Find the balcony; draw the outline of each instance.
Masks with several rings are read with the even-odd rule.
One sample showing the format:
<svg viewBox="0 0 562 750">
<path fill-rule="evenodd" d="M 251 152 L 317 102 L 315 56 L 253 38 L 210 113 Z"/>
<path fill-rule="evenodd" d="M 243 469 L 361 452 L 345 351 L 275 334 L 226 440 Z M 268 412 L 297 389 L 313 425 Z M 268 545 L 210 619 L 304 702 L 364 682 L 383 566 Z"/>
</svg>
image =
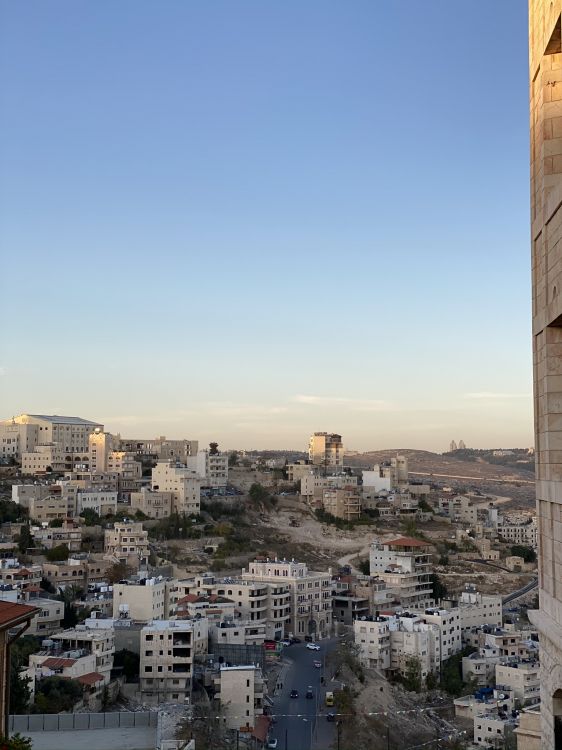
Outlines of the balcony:
<svg viewBox="0 0 562 750">
<path fill-rule="evenodd" d="M 178 647 L 174 646 L 173 649 L 173 654 L 174 658 L 185 659 L 189 659 L 191 656 L 191 648 L 182 647 Z"/>
</svg>

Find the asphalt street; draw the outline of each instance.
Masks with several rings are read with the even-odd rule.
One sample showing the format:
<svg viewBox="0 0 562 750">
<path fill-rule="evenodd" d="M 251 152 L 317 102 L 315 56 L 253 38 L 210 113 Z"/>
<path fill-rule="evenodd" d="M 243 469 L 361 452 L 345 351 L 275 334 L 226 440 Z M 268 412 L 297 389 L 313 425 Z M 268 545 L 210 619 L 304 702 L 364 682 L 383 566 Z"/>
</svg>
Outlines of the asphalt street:
<svg viewBox="0 0 562 750">
<path fill-rule="evenodd" d="M 289 664 L 283 678 L 283 688 L 275 695 L 272 713 L 277 717 L 270 736 L 278 740 L 277 750 L 329 750 L 336 736 L 335 723 L 327 722 L 326 715 L 331 709 L 325 707 L 325 690 L 333 690 L 335 685 L 326 682 L 329 677 L 324 666 L 326 654 L 337 645 L 339 639 L 328 639 L 319 642 L 321 651 L 308 650 L 305 643 L 293 645 L 284 649 L 282 658 Z M 312 687 L 313 699 L 305 698 L 308 686 Z M 300 697 L 291 699 L 290 694 L 293 689 L 298 691 Z M 322 661 L 322 669 L 314 667 L 314 660 Z M 323 685 L 320 678 L 324 678 Z"/>
</svg>

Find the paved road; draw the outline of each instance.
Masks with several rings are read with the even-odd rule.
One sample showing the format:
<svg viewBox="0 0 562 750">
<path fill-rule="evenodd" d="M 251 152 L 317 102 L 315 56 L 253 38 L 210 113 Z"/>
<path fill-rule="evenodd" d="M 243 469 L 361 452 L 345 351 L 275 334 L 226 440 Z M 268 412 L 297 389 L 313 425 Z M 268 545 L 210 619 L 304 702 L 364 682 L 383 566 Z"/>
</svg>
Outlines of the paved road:
<svg viewBox="0 0 562 750">
<path fill-rule="evenodd" d="M 327 679 L 325 669 L 319 669 L 313 666 L 314 659 L 324 663 L 327 653 L 337 645 L 339 639 L 327 639 L 320 642 L 321 651 L 317 652 L 306 649 L 306 644 L 296 644 L 285 649 L 282 656 L 289 664 L 284 676 L 283 688 L 275 697 L 272 712 L 278 717 L 270 736 L 278 739 L 278 750 L 329 750 L 335 738 L 335 725 L 326 720 L 325 691 L 335 688 L 332 684 L 322 684 L 321 678 Z M 308 685 L 312 687 L 314 696 L 311 700 L 305 697 Z M 298 689 L 299 697 L 295 699 L 290 698 L 291 689 Z"/>
<path fill-rule="evenodd" d="M 503 605 L 514 601 L 532 590 L 536 587 L 538 587 L 538 580 L 539 579 L 535 578 L 522 588 L 514 592 L 503 598 Z"/>
</svg>

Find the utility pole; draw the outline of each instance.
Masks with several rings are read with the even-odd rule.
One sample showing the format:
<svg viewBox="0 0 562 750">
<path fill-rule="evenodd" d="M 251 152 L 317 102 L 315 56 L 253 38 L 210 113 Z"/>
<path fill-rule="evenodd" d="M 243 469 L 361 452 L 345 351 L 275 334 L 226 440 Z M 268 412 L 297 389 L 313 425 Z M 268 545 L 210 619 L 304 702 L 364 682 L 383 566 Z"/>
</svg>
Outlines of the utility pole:
<svg viewBox="0 0 562 750">
<path fill-rule="evenodd" d="M 388 724 L 387 727 L 387 750 L 390 750 L 390 728 Z"/>
<path fill-rule="evenodd" d="M 288 750 L 288 730 L 286 727 L 285 732 L 285 750 Z"/>
<path fill-rule="evenodd" d="M 341 725 L 343 721 L 339 720 L 337 722 L 337 750 L 340 750 Z"/>
</svg>

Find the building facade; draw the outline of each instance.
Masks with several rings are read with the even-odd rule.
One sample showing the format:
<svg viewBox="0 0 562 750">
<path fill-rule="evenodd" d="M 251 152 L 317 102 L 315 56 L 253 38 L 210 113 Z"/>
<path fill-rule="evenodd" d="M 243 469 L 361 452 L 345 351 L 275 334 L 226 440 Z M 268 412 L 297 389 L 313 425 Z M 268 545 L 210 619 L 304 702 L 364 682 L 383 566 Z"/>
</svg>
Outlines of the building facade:
<svg viewBox="0 0 562 750">
<path fill-rule="evenodd" d="M 309 444 L 309 460 L 313 465 L 332 469 L 336 467 L 340 468 L 343 467 L 344 457 L 344 448 L 341 435 L 322 432 L 316 432 L 310 437 Z"/>
<path fill-rule="evenodd" d="M 562 563 L 559 552 L 562 546 L 562 229 L 562 85 L 561 0 L 529 0 L 530 126 L 531 160 L 531 243 L 535 437 L 537 517 L 540 542 L 539 568 L 540 610 L 531 613 L 532 621 L 539 630 L 541 647 L 541 697 L 542 747 L 546 750 L 562 747 Z"/>
</svg>

